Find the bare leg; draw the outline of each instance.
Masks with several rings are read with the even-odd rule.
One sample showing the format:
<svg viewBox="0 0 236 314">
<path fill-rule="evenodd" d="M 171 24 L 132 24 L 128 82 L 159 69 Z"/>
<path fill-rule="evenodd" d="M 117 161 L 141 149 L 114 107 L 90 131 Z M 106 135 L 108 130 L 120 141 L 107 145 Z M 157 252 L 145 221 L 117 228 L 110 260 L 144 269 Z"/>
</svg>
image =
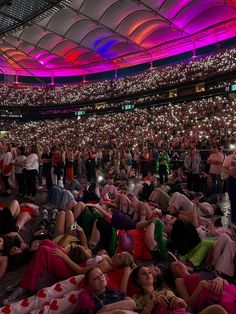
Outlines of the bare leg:
<svg viewBox="0 0 236 314">
<path fill-rule="evenodd" d="M 14 200 L 10 203 L 9 208 L 11 212 L 13 217 L 16 218 L 17 218 L 17 217 L 20 213 L 20 206 L 18 201 L 16 200 Z"/>
<path fill-rule="evenodd" d="M 163 210 L 167 210 L 168 206 L 169 206 L 170 196 L 164 191 L 159 188 L 156 188 L 152 193 L 149 198 L 150 201 L 156 203 L 157 203 L 157 207 L 162 209 Z"/>
<path fill-rule="evenodd" d="M 136 224 L 136 229 L 142 229 L 149 226 L 152 221 L 152 219 L 144 221 L 143 221 Z"/>
<path fill-rule="evenodd" d="M 31 216 L 28 212 L 23 212 L 19 213 L 19 214 L 17 218 L 16 225 L 17 226 L 19 227 L 19 230 L 21 230 L 27 222 L 31 220 L 32 217 Z"/>
<path fill-rule="evenodd" d="M 123 194 L 119 194 L 117 200 L 118 209 L 122 210 L 123 212 L 127 213 L 128 210 L 130 206 L 130 201 L 127 196 Z"/>
<path fill-rule="evenodd" d="M 152 218 L 153 216 L 153 212 L 149 206 L 149 205 L 143 202 L 139 202 L 139 207 L 140 219 L 141 223 L 143 221 L 145 221 Z"/>
<path fill-rule="evenodd" d="M 72 209 L 71 209 L 74 215 L 74 220 L 75 220 L 79 217 L 81 213 L 84 209 L 86 206 L 83 202 L 79 202 L 75 204 Z"/>
<path fill-rule="evenodd" d="M 73 222 L 75 221 L 73 213 L 71 210 L 67 210 L 65 213 L 65 231 L 69 228 L 70 228 Z"/>
<path fill-rule="evenodd" d="M 97 219 L 94 223 L 92 231 L 89 242 L 89 247 L 92 249 L 94 249 L 97 245 L 100 239 L 100 233 L 96 226 Z"/>
<path fill-rule="evenodd" d="M 145 241 L 147 246 L 149 250 L 154 250 L 156 248 L 157 244 L 157 243 L 154 238 L 155 224 L 153 223 L 151 223 L 148 228 L 147 231 L 145 238 Z"/>
<path fill-rule="evenodd" d="M 214 305 L 209 306 L 199 313 L 200 314 L 226 314 L 228 313 L 222 306 L 214 304 Z"/>
<path fill-rule="evenodd" d="M 57 212 L 56 218 L 56 222 L 54 231 L 55 235 L 62 234 L 64 234 L 65 226 L 65 213 L 66 212 L 62 211 L 58 213 Z"/>
<path fill-rule="evenodd" d="M 0 280 L 5 274 L 7 269 L 8 263 L 8 257 L 6 256 L 0 256 Z"/>
<path fill-rule="evenodd" d="M 73 212 L 73 207 L 78 203 L 74 200 L 69 200 L 71 201 L 68 201 L 66 208 L 66 210 L 72 210 Z"/>
<path fill-rule="evenodd" d="M 158 203 L 158 194 L 157 189 L 154 189 L 151 194 L 149 198 L 149 201 L 156 203 Z"/>
</svg>

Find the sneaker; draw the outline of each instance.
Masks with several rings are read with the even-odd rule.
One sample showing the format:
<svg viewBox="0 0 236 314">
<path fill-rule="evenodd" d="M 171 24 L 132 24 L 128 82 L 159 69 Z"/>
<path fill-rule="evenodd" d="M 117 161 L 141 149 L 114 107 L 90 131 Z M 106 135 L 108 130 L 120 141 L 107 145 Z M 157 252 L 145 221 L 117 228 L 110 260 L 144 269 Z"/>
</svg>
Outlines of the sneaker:
<svg viewBox="0 0 236 314">
<path fill-rule="evenodd" d="M 42 214 L 42 220 L 48 220 L 48 213 L 47 209 L 43 209 Z"/>
<path fill-rule="evenodd" d="M 57 209 L 53 209 L 51 213 L 52 213 L 52 217 L 51 217 L 54 221 L 56 218 L 56 216 L 59 211 Z"/>
<path fill-rule="evenodd" d="M 3 305 L 5 305 L 13 303 L 26 297 L 27 295 L 27 291 L 24 289 L 20 287 L 17 287 L 7 298 L 2 301 Z"/>
</svg>

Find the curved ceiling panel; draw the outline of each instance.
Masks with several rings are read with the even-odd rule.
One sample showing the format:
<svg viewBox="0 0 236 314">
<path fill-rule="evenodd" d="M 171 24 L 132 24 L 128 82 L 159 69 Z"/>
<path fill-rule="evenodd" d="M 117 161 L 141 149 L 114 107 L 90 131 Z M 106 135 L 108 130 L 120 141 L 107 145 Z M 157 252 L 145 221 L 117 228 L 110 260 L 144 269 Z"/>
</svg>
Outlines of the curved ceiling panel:
<svg viewBox="0 0 236 314">
<path fill-rule="evenodd" d="M 12 36 L 8 36 L 10 37 L 7 37 L 7 43 L 14 45 L 15 47 L 20 46 L 18 45 L 22 42 L 17 38 Z"/>
<path fill-rule="evenodd" d="M 64 35 L 66 32 L 71 26 L 72 25 L 80 20 L 80 17 L 72 10 L 67 8 L 60 11 L 52 17 L 47 26 L 51 31 L 54 31 L 59 34 Z M 60 23 L 57 22 L 60 21 Z"/>
<path fill-rule="evenodd" d="M 165 7 L 163 4 L 163 8 L 160 12 L 166 16 L 167 18 L 171 20 L 172 19 L 182 10 L 190 3 L 193 1 L 191 0 L 185 0 L 181 1 L 177 1 L 179 2 L 175 5 L 170 7 L 169 5 L 168 7 L 169 1 Z M 166 10 L 164 13 L 165 8 Z"/>
<path fill-rule="evenodd" d="M 55 59 L 54 61 L 53 59 L 53 62 L 47 64 L 47 68 L 50 69 L 51 69 L 64 68 L 62 67 L 66 68 L 71 66 L 71 63 L 63 61 L 64 60 L 59 59 Z"/>
<path fill-rule="evenodd" d="M 38 47 L 34 49 L 30 54 L 33 58 L 37 60 L 38 59 L 43 55 L 47 54 L 49 53 L 43 50 Z"/>
<path fill-rule="evenodd" d="M 85 53 L 88 53 L 89 51 L 85 49 L 80 49 L 74 48 L 76 49 L 73 49 L 66 54 L 65 57 L 67 60 L 68 61 L 72 62 L 73 64 L 76 61 L 79 56 Z"/>
<path fill-rule="evenodd" d="M 175 16 L 172 20 L 172 22 L 176 25 L 181 28 L 183 28 L 193 19 L 198 15 L 203 12 L 215 7 L 219 5 L 221 5 L 224 11 L 227 7 L 222 0 L 203 0 L 205 1 L 192 0 L 192 1 L 185 5 Z M 201 24 L 201 22 L 199 19 L 199 23 Z"/>
<path fill-rule="evenodd" d="M 145 10 L 142 11 L 134 12 L 125 17 L 118 26 L 116 30 L 125 36 L 129 36 L 133 34 L 137 29 L 139 27 L 143 24 L 149 21 L 154 20 L 163 20 L 159 17 L 155 16 L 152 12 Z"/>
<path fill-rule="evenodd" d="M 33 60 L 28 58 L 28 59 L 21 60 L 20 64 L 22 64 L 24 66 L 32 69 L 33 68 L 39 68 L 43 69 L 43 67 L 40 63 L 36 62 Z"/>
<path fill-rule="evenodd" d="M 80 66 L 83 65 L 89 65 L 91 62 L 92 60 L 92 63 L 100 62 L 104 60 L 98 55 L 93 53 L 94 52 L 89 52 L 87 53 L 81 54 L 76 60 L 76 64 Z"/>
<path fill-rule="evenodd" d="M 35 48 L 35 46 L 31 44 L 25 42 L 21 42 L 18 47 L 19 50 L 24 51 L 28 54 L 30 54 Z"/>
<path fill-rule="evenodd" d="M 13 59 L 15 60 L 9 60 L 13 62 L 17 61 L 24 60 L 25 60 L 26 56 L 23 54 L 19 52 L 17 53 L 13 52 L 15 51 L 11 51 L 7 53 L 9 54 L 8 55 L 15 58 Z"/>
<path fill-rule="evenodd" d="M 64 56 L 65 55 L 71 51 L 73 49 L 77 49 L 78 47 L 79 46 L 75 43 L 69 40 L 65 40 L 61 42 L 60 42 L 52 49 L 52 53 L 54 53 L 58 55 Z"/>
<path fill-rule="evenodd" d="M 99 27 L 89 32 L 83 39 L 82 44 L 87 47 L 93 50 L 94 49 L 104 40 L 108 37 L 109 37 L 115 34 L 108 30 L 103 27 Z"/>
<path fill-rule="evenodd" d="M 47 35 L 42 37 L 39 41 L 37 45 L 41 48 L 47 50 L 47 51 L 51 51 L 55 46 L 63 41 L 63 38 L 55 34 L 51 33 L 52 34 L 47 34 Z"/>
<path fill-rule="evenodd" d="M 27 27 L 29 28 L 25 29 L 21 35 L 20 39 L 26 42 L 28 42 L 37 45 L 38 41 L 44 36 L 51 33 L 49 30 L 45 30 L 41 27 L 37 25 L 33 25 L 32 27 Z"/>
<path fill-rule="evenodd" d="M 56 75 L 76 75 L 108 70 L 137 64 L 191 50 L 195 47 L 200 47 L 236 36 L 236 0 L 142 0 L 69 0 L 65 6 L 59 7 L 39 21 L 31 20 L 23 30 L 19 29 L 9 35 L 1 35 L 0 40 L 0 58 L 6 62 L 0 62 L 3 71 L 8 71 L 12 68 L 12 74 L 15 74 L 15 68 L 22 74 L 29 75 L 27 68 L 40 75 L 51 75 L 52 71 Z M 28 65 L 22 69 L 20 65 Z"/>
<path fill-rule="evenodd" d="M 168 19 L 173 19 L 176 15 L 177 14 L 186 8 L 193 0 L 184 0 L 180 1 L 164 1 L 160 7 L 159 10 L 159 14 L 166 17 Z M 208 0 L 204 0 L 204 2 L 206 1 Z"/>
<path fill-rule="evenodd" d="M 49 64 L 53 61 L 54 62 L 58 59 L 60 59 L 58 56 L 49 54 L 50 55 L 45 56 L 39 59 L 41 60 L 39 60 L 40 64 L 41 64 L 45 66 L 49 66 L 47 65 Z"/>
<path fill-rule="evenodd" d="M 204 24 L 207 28 L 214 24 L 224 22 L 226 18 L 229 19 L 233 19 L 236 15 L 236 8 L 230 7 L 225 7 L 224 10 L 224 15 L 222 15 L 222 6 L 216 6 L 218 7 L 210 8 L 208 9 L 198 15 L 193 19 L 186 25 L 185 26 L 185 30 L 188 32 L 193 32 L 195 33 L 201 30 L 201 28 Z M 201 25 L 197 22 L 201 19 Z"/>
<path fill-rule="evenodd" d="M 108 52 L 109 53 L 112 55 L 116 55 L 116 59 L 118 57 L 127 55 L 132 53 L 137 52 L 139 51 L 139 47 L 137 50 L 137 46 L 135 44 L 127 42 L 121 42 L 123 43 L 119 43 L 113 46 Z"/>
<path fill-rule="evenodd" d="M 105 12 L 101 17 L 100 22 L 112 29 L 115 29 L 118 24 L 128 15 L 136 11 L 141 10 L 135 1 L 125 0 L 120 0 L 122 1 L 117 1 L 112 5 Z"/>
<path fill-rule="evenodd" d="M 15 47 L 13 45 L 4 43 L 0 43 L 0 49 L 4 51 L 7 51 L 12 49 L 15 50 Z"/>
<path fill-rule="evenodd" d="M 132 35 L 131 38 L 138 44 L 142 45 L 142 43 L 145 39 L 148 36 L 155 31 L 162 28 L 167 26 L 168 24 L 162 21 L 155 20 L 151 20 L 151 21 L 146 22 L 139 26 Z"/>
<path fill-rule="evenodd" d="M 117 36 L 112 36 L 105 39 L 98 44 L 96 48 L 96 52 L 97 52 L 103 56 L 103 57 L 108 58 L 113 58 L 117 56 L 109 52 L 112 48 L 114 46 L 121 43 L 121 38 Z"/>
<path fill-rule="evenodd" d="M 112 5 L 117 2 L 117 0 L 99 0 L 99 5 L 94 5 L 94 3 L 93 1 L 85 0 L 81 9 L 81 12 L 85 14 L 95 20 L 100 20 L 101 17 Z M 121 0 L 120 2 L 122 2 Z"/>
<path fill-rule="evenodd" d="M 177 39 L 181 37 L 181 32 L 178 30 L 167 27 L 166 28 L 162 28 L 157 30 L 153 32 L 149 35 L 145 37 L 142 43 L 142 45 L 146 48 L 152 48 L 156 43 L 156 46 L 160 45 L 166 42 L 171 41 L 175 39 Z"/>
<path fill-rule="evenodd" d="M 143 3 L 145 2 L 146 5 L 152 9 L 152 10 L 157 11 L 161 8 L 166 1 L 167 0 L 142 0 L 144 1 L 140 1 L 138 2 Z M 181 2 L 179 1 L 175 1 L 176 2 Z M 169 1 L 169 2 L 173 2 L 173 1 Z"/>
<path fill-rule="evenodd" d="M 77 42 L 79 42 L 91 31 L 97 28 L 98 26 L 95 22 L 88 19 L 83 19 L 73 25 L 67 33 L 67 37 Z"/>
<path fill-rule="evenodd" d="M 75 0 L 71 3 L 70 7 L 71 7 L 76 10 L 78 10 L 82 8 L 80 7 L 84 4 L 85 0 Z"/>
</svg>

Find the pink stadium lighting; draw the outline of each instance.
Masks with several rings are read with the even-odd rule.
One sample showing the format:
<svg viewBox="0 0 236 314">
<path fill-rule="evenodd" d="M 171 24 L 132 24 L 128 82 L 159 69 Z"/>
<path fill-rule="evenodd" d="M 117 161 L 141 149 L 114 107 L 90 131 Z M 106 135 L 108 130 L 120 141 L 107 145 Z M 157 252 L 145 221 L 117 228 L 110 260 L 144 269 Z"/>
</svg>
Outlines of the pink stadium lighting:
<svg viewBox="0 0 236 314">
<path fill-rule="evenodd" d="M 174 1 L 170 0 L 160 1 L 149 0 L 147 6 L 147 1 L 142 0 L 137 2 L 130 0 L 122 1 L 112 0 L 105 2 L 85 0 L 85 5 L 79 5 L 80 1 L 73 1 L 63 8 L 54 13 L 49 20 L 38 22 L 33 22 L 22 32 L 13 33 L 0 42 L 0 48 L 13 56 L 21 55 L 20 63 L 37 76 L 51 76 L 52 70 L 55 77 L 62 76 L 80 76 L 87 74 L 108 71 L 136 65 L 157 60 L 194 50 L 232 38 L 236 36 L 236 0 L 230 0 L 226 2 L 220 0 L 208 0 L 200 1 L 182 0 Z M 13 65 L 6 58 L 3 63 L 0 59 L 0 67 L 4 69 L 10 74 L 14 74 Z M 19 75 L 31 75 L 19 66 Z M 22 42 L 18 46 L 16 42 Z"/>
</svg>

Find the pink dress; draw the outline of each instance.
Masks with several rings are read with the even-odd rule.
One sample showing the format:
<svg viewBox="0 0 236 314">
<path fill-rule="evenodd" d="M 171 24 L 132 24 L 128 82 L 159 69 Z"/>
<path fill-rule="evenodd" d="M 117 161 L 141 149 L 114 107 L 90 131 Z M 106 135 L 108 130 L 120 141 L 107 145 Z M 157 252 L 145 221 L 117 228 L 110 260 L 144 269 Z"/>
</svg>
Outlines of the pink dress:
<svg viewBox="0 0 236 314">
<path fill-rule="evenodd" d="M 45 272 L 50 273 L 57 281 L 64 280 L 75 275 L 75 274 L 65 262 L 62 258 L 52 253 L 52 249 L 58 248 L 64 252 L 62 248 L 52 241 L 50 240 L 43 240 L 40 245 L 33 258 L 29 264 L 23 276 L 23 278 L 20 284 L 21 287 L 26 289 L 32 292 L 36 292 L 36 283 L 38 278 Z"/>
<path fill-rule="evenodd" d="M 236 288 L 234 285 L 228 284 L 224 286 L 224 291 L 219 295 L 217 295 L 212 292 L 206 288 L 203 288 L 198 297 L 197 302 L 195 306 L 194 311 L 199 312 L 208 306 L 214 304 L 218 304 L 222 306 L 228 313 L 229 314 L 234 314 L 236 313 L 235 308 L 236 310 Z M 191 274 L 184 277 L 183 279 L 187 290 L 190 296 L 191 295 L 192 295 L 195 290 L 200 282 L 201 280 L 199 274 L 195 273 L 196 274 Z"/>
</svg>

